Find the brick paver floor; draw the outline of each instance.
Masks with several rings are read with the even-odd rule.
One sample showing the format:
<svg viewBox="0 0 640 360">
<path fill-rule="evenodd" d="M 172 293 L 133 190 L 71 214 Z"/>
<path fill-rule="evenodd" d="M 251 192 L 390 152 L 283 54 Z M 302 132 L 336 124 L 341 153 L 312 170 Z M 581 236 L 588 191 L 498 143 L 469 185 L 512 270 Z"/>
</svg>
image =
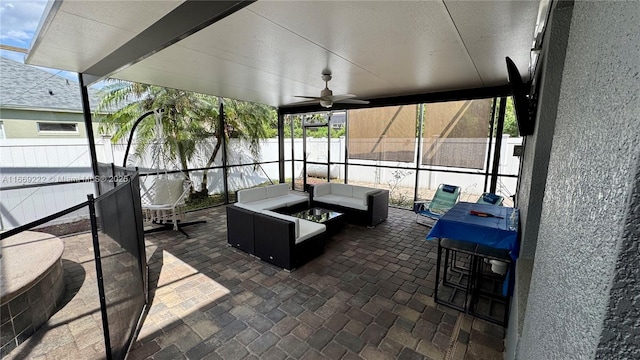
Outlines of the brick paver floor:
<svg viewBox="0 0 640 360">
<path fill-rule="evenodd" d="M 191 219 L 205 219 L 208 223 L 185 228 L 190 235 L 188 239 L 176 232 L 169 231 L 147 235 L 147 254 L 150 270 L 151 305 L 128 359 L 375 359 L 502 359 L 504 329 L 434 303 L 432 298 L 435 276 L 435 243 L 424 241 L 428 228 L 415 223 L 415 216 L 409 211 L 391 208 L 388 220 L 372 229 L 350 225 L 331 238 L 324 255 L 292 272 L 284 271 L 227 245 L 225 206 L 188 214 Z M 52 345 L 42 344 L 57 338 L 50 332 L 63 327 L 43 328 L 15 350 L 24 358 L 91 358 L 103 351 L 102 342 L 82 339 L 80 318 L 87 327 L 90 318 L 98 331 L 100 323 L 98 306 L 80 311 L 81 316 L 64 318 L 69 341 Z M 91 302 L 80 299 L 79 294 L 92 297 L 97 305 L 94 264 L 91 260 L 77 261 L 86 269 L 82 288 L 59 314 L 64 313 L 70 305 L 72 313 L 77 311 L 74 301 Z M 90 242 L 85 256 L 92 257 Z"/>
</svg>

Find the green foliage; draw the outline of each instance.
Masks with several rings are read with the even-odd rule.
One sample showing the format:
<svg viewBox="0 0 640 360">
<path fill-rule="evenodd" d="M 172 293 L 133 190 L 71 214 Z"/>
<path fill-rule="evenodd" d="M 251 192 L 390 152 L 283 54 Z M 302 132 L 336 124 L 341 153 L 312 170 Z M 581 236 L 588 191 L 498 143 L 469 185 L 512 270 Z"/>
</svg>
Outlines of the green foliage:
<svg viewBox="0 0 640 360">
<path fill-rule="evenodd" d="M 512 137 L 518 137 L 518 130 L 514 107 L 512 97 L 507 97 L 507 104 L 505 110 L 504 126 L 503 130 L 503 134 L 508 135 Z"/>
<path fill-rule="evenodd" d="M 260 140 L 268 137 L 270 129 L 277 128 L 277 117 L 275 108 L 266 105 L 246 102 L 230 99 L 223 99 L 225 115 L 225 127 L 221 128 L 219 118 L 219 97 L 144 84 L 111 80 L 109 85 L 103 88 L 104 95 L 94 115 L 100 120 L 99 131 L 111 134 L 113 143 L 128 138 L 134 123 L 141 115 L 151 110 L 165 109 L 162 118 L 164 146 L 166 153 L 162 155 L 168 160 L 177 161 L 187 176 L 188 165 L 201 145 L 214 143 L 213 149 L 207 159 L 204 167 L 210 167 L 219 153 L 223 137 L 241 139 L 248 142 L 251 156 L 257 160 L 260 154 Z M 144 119 L 136 129 L 134 154 L 141 158 L 158 136 L 153 119 Z M 206 191 L 207 179 L 205 171 L 201 191 Z"/>
</svg>

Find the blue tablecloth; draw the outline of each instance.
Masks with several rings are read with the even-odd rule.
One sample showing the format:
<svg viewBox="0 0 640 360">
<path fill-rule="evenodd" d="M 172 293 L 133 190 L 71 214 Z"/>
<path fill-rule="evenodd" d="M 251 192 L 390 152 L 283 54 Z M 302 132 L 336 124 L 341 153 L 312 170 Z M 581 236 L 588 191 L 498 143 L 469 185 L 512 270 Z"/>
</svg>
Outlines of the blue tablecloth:
<svg viewBox="0 0 640 360">
<path fill-rule="evenodd" d="M 485 245 L 500 249 L 509 249 L 512 260 L 517 259 L 519 253 L 518 230 L 519 213 L 517 209 L 499 206 L 464 202 L 459 202 L 439 219 L 428 234 L 426 239 L 431 240 L 441 238 L 447 238 L 455 240 L 464 241 Z M 481 217 L 470 214 L 471 210 L 487 213 L 498 217 Z M 510 221 L 515 221 L 515 229 L 510 227 Z M 512 212 L 515 212 L 516 219 L 512 219 Z"/>
</svg>

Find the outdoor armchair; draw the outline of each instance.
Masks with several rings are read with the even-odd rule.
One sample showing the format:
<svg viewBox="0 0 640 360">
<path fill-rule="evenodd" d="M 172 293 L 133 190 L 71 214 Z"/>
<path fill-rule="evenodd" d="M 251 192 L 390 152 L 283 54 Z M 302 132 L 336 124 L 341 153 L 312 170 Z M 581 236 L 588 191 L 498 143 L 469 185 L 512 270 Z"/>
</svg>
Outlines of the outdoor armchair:
<svg viewBox="0 0 640 360">
<path fill-rule="evenodd" d="M 481 195 L 477 201 L 477 203 L 482 204 L 501 206 L 503 205 L 504 197 L 502 196 L 491 193 L 486 192 Z"/>
<path fill-rule="evenodd" d="M 433 225 L 433 220 L 437 220 L 457 203 L 460 195 L 460 187 L 454 185 L 440 184 L 431 201 L 418 201 L 414 203 L 414 211 L 416 214 L 416 222 L 422 225 L 431 226 Z"/>
</svg>

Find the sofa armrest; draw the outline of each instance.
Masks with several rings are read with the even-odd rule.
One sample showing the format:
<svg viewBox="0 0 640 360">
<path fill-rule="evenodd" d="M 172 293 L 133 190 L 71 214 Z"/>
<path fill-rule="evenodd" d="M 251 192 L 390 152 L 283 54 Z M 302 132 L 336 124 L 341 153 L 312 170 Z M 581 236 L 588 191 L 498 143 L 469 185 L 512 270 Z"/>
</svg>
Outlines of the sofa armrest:
<svg viewBox="0 0 640 360">
<path fill-rule="evenodd" d="M 370 217 L 369 219 L 370 221 L 369 226 L 374 226 L 386 220 L 388 215 L 389 190 L 380 190 L 367 196 L 367 211 Z"/>
<path fill-rule="evenodd" d="M 234 205 L 230 205 L 226 207 L 227 217 L 227 234 L 228 244 L 238 248 L 250 254 L 254 254 L 254 212 Z"/>
<path fill-rule="evenodd" d="M 254 214 L 254 230 L 255 238 L 254 242 L 255 250 L 255 255 L 265 261 L 286 269 L 291 269 L 294 267 L 293 260 L 293 256 L 295 244 L 295 226 L 294 222 L 259 213 Z"/>
</svg>

